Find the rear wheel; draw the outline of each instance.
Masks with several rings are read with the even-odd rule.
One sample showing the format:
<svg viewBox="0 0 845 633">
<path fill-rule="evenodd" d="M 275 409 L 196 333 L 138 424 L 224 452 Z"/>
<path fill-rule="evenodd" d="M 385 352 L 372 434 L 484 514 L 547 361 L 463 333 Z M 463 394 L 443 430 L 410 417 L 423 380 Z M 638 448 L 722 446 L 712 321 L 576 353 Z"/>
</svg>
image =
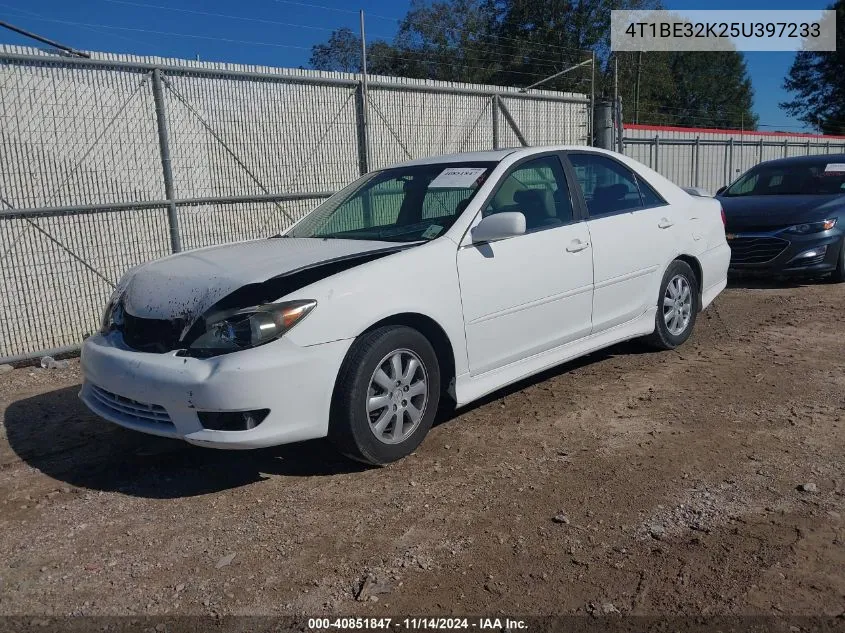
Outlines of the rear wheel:
<svg viewBox="0 0 845 633">
<path fill-rule="evenodd" d="M 406 456 L 418 447 L 430 428 L 437 412 L 441 390 L 439 365 L 433 347 L 419 331 L 403 326 L 388 326 L 368 332 L 355 341 L 343 363 L 335 390 L 330 423 L 329 438 L 342 453 L 355 460 L 374 465 L 386 464 Z"/>
<path fill-rule="evenodd" d="M 697 280 L 690 266 L 685 261 L 675 260 L 666 270 L 661 285 L 661 291 L 658 300 L 654 332 L 644 339 L 646 343 L 658 349 L 673 349 L 686 341 L 692 333 L 698 310 L 699 293 Z"/>
</svg>

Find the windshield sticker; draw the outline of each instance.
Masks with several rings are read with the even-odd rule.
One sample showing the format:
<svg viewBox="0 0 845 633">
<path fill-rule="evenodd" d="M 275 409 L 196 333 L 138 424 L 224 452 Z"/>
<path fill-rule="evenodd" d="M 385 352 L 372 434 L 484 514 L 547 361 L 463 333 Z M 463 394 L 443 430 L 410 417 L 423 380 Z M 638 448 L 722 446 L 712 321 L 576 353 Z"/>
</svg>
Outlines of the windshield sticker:
<svg viewBox="0 0 845 633">
<path fill-rule="evenodd" d="M 845 163 L 831 163 L 826 165 L 825 170 L 826 173 L 834 172 L 841 173 L 845 173 Z"/>
<path fill-rule="evenodd" d="M 443 229 L 443 227 L 439 225 L 434 224 L 431 225 L 422 233 L 421 238 L 426 239 L 432 239 L 438 235 Z"/>
<path fill-rule="evenodd" d="M 468 188 L 473 186 L 478 179 L 486 170 L 486 168 L 448 168 L 442 172 L 429 184 L 429 188 Z"/>
</svg>

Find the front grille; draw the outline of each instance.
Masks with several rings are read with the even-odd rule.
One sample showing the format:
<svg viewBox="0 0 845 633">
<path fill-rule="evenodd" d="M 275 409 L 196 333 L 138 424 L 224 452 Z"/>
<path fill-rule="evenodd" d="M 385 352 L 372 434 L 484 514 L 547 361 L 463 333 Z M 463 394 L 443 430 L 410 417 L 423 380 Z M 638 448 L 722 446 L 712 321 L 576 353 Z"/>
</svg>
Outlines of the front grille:
<svg viewBox="0 0 845 633">
<path fill-rule="evenodd" d="M 731 264 L 761 264 L 771 261 L 781 254 L 788 247 L 789 242 L 783 239 L 774 237 L 736 237 L 728 241 L 731 249 Z"/>
<path fill-rule="evenodd" d="M 165 426 L 172 426 L 172 422 L 166 410 L 161 405 L 143 403 L 112 393 L 92 384 L 90 388 L 90 393 L 97 402 L 120 418 L 135 422 L 152 423 Z"/>
<path fill-rule="evenodd" d="M 727 233 L 773 233 L 788 227 L 789 225 L 758 225 L 743 223 L 732 222 L 728 217 L 725 229 Z"/>
<path fill-rule="evenodd" d="M 133 316 L 124 310 L 123 323 L 118 329 L 122 332 L 124 341 L 127 345 L 135 350 L 154 353 L 165 353 L 179 348 L 179 336 L 184 324 L 181 319 L 167 320 L 141 318 Z"/>
</svg>

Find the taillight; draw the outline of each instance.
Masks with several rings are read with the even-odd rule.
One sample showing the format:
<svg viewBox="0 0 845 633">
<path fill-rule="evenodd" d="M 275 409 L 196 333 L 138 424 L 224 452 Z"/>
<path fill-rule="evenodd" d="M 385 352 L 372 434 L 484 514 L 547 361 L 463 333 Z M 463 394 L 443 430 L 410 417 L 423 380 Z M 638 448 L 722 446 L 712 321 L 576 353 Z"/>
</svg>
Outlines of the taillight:
<svg viewBox="0 0 845 633">
<path fill-rule="evenodd" d="M 722 223 L 723 221 L 723 227 L 726 227 L 726 216 L 725 212 L 723 208 L 720 208 Z"/>
</svg>

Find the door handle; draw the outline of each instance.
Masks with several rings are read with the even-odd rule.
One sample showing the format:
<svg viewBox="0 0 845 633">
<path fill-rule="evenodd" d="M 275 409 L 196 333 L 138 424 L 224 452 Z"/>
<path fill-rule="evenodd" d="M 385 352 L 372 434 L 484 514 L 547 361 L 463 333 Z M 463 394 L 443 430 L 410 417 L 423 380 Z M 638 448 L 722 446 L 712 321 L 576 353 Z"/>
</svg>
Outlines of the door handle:
<svg viewBox="0 0 845 633">
<path fill-rule="evenodd" d="M 673 222 L 667 218 L 663 217 L 658 223 L 658 227 L 662 229 L 671 228 L 674 224 L 674 222 Z"/>
<path fill-rule="evenodd" d="M 589 242 L 583 242 L 575 238 L 566 249 L 567 252 L 574 253 L 582 251 L 590 246 Z"/>
</svg>

